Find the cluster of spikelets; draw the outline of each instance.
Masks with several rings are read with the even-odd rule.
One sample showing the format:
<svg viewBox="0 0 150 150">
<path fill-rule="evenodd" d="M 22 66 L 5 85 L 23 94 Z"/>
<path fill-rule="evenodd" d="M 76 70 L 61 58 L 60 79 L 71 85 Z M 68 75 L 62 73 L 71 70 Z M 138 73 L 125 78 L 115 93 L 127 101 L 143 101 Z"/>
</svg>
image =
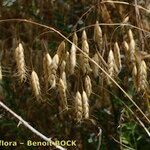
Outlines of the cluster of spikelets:
<svg viewBox="0 0 150 150">
<path fill-rule="evenodd" d="M 101 52 L 103 48 L 103 41 L 102 30 L 97 20 L 95 25 L 94 30 L 93 40 L 97 50 L 91 56 L 89 43 L 86 32 L 87 31 L 83 30 L 81 39 L 81 43 L 78 42 L 78 37 L 76 33 L 73 34 L 72 40 L 72 44 L 68 51 L 67 43 L 64 41 L 61 42 L 56 52 L 53 57 L 47 52 L 44 54 L 43 61 L 43 79 L 42 77 L 45 87 L 45 88 L 48 93 L 51 89 L 58 91 L 60 99 L 60 103 L 61 110 L 68 110 L 69 106 L 68 105 L 68 95 L 70 88 L 69 89 L 70 84 L 68 80 L 69 76 L 74 76 L 78 77 L 82 76 L 82 82 L 77 85 L 81 87 L 79 87 L 73 91 L 74 95 L 74 107 L 76 114 L 76 119 L 78 122 L 84 119 L 88 119 L 90 115 L 89 103 L 90 97 L 92 93 L 92 81 L 96 79 L 97 77 L 101 77 L 100 67 L 104 66 L 100 63 L 103 61 L 106 66 L 104 69 L 109 76 L 106 77 L 106 82 L 110 87 L 113 83 L 111 79 L 117 79 L 118 75 L 122 69 L 123 64 L 122 64 L 120 48 L 117 42 L 114 43 L 113 48 L 109 50 L 106 61 L 102 56 Z M 140 57 L 137 50 L 136 51 L 136 46 L 132 31 L 130 29 L 128 32 L 128 42 L 124 41 L 123 44 L 125 53 L 124 56 L 127 66 L 132 73 L 132 77 L 136 90 L 142 92 L 146 91 L 148 89 L 147 72 L 147 67 L 144 59 Z M 15 50 L 15 58 L 17 70 L 17 74 L 21 83 L 25 82 L 27 78 L 27 69 L 25 61 L 24 50 L 23 46 L 20 42 Z M 38 100 L 42 99 L 42 89 L 40 83 L 39 77 L 35 70 L 32 70 L 30 78 L 29 78 L 34 95 Z M 79 48 L 81 44 L 81 49 L 78 51 Z"/>
</svg>

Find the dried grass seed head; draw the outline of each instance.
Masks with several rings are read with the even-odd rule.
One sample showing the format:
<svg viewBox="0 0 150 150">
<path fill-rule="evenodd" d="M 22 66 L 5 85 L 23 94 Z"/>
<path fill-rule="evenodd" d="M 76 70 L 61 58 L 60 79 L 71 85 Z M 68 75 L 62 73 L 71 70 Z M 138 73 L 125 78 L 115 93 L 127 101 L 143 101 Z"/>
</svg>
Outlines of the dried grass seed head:
<svg viewBox="0 0 150 150">
<path fill-rule="evenodd" d="M 89 117 L 89 100 L 85 91 L 84 90 L 82 94 L 82 98 L 83 112 L 83 117 L 86 119 L 90 118 Z"/>
<path fill-rule="evenodd" d="M 117 42 L 115 42 L 114 47 L 114 55 L 115 61 L 119 72 L 121 70 L 122 66 L 121 61 L 121 57 L 120 50 L 119 46 Z"/>
<path fill-rule="evenodd" d="M 147 67 L 145 61 L 144 60 L 139 64 L 138 75 L 138 87 L 139 85 L 138 91 L 143 91 L 143 92 L 147 90 L 148 83 L 147 80 Z"/>
<path fill-rule="evenodd" d="M 110 76 L 110 77 L 114 78 L 117 70 L 116 67 L 114 56 L 113 51 L 111 50 L 109 51 L 108 60 L 108 73 Z M 111 84 L 111 81 L 109 77 L 108 78 L 108 84 Z"/>
<path fill-rule="evenodd" d="M 63 109 L 68 109 L 67 98 L 66 91 L 66 87 L 64 82 L 61 78 L 59 79 L 58 88 L 61 100 L 60 104 L 61 103 L 62 110 Z"/>
<path fill-rule="evenodd" d="M 20 42 L 18 46 L 15 50 L 15 57 L 18 73 L 18 75 L 20 79 L 21 83 L 26 80 L 26 68 L 25 64 L 24 51 L 23 47 L 21 43 Z"/>
<path fill-rule="evenodd" d="M 64 41 L 62 41 L 58 47 L 57 52 L 57 54 L 60 60 L 60 62 L 65 59 L 66 50 L 65 49 L 66 46 Z"/>
<path fill-rule="evenodd" d="M 90 96 L 92 92 L 92 85 L 90 77 L 87 75 L 86 75 L 84 83 L 85 90 L 88 97 L 90 97 Z"/>
<path fill-rule="evenodd" d="M 74 32 L 73 37 L 73 42 L 77 47 L 78 45 L 78 38 L 76 32 Z"/>
<path fill-rule="evenodd" d="M 135 42 L 132 31 L 130 30 L 128 31 L 129 41 L 129 54 L 130 60 L 133 64 L 135 61 Z"/>
<path fill-rule="evenodd" d="M 83 111 L 82 106 L 82 99 L 81 95 L 79 91 L 77 91 L 75 99 L 75 106 L 76 118 L 79 123 L 82 119 L 82 115 Z"/>
<path fill-rule="evenodd" d="M 103 40 L 102 35 L 102 31 L 100 25 L 99 27 L 99 23 L 97 20 L 96 23 L 94 27 L 94 34 L 93 38 L 96 43 L 98 44 L 99 50 L 103 49 L 102 48 Z"/>
<path fill-rule="evenodd" d="M 31 74 L 31 83 L 32 89 L 36 98 L 38 99 L 39 98 L 41 94 L 41 90 L 39 80 L 37 73 L 33 70 Z"/>
<path fill-rule="evenodd" d="M 50 55 L 48 54 L 50 53 L 46 53 L 43 59 L 43 64 L 44 78 L 46 86 L 46 90 L 47 88 L 48 90 L 49 78 L 51 74 L 51 69 L 52 59 Z"/>
<path fill-rule="evenodd" d="M 87 35 L 85 30 L 83 30 L 82 35 L 82 42 L 86 40 L 87 42 Z"/>
<path fill-rule="evenodd" d="M 70 73 L 73 74 L 74 74 L 74 72 L 76 65 L 76 48 L 74 44 L 72 44 L 70 52 L 70 64 L 69 62 L 70 66 Z"/>
<path fill-rule="evenodd" d="M 134 65 L 132 72 L 132 76 L 134 85 L 136 90 L 138 90 L 138 73 L 136 65 Z"/>
<path fill-rule="evenodd" d="M 66 72 L 64 71 L 63 73 L 62 71 L 61 78 L 63 81 L 66 88 L 67 90 L 67 81 Z"/>
<path fill-rule="evenodd" d="M 93 72 L 95 78 L 99 76 L 99 68 L 95 63 L 91 62 L 91 68 Z M 99 57 L 97 53 L 96 52 L 92 58 L 92 60 L 94 60 L 99 66 L 100 62 Z"/>
</svg>

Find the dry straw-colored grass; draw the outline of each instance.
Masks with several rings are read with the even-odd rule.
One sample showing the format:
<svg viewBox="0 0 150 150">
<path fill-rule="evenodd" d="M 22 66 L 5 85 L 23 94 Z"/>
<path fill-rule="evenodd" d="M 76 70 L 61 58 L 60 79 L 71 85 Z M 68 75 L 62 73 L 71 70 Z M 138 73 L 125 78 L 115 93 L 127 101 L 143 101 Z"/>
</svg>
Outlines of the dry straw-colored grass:
<svg viewBox="0 0 150 150">
<path fill-rule="evenodd" d="M 19 79 L 21 83 L 26 80 L 26 68 L 25 64 L 24 51 L 23 46 L 20 42 L 19 44 L 15 50 L 15 59 L 18 73 L 17 71 L 17 73 L 19 77 Z"/>
<path fill-rule="evenodd" d="M 48 52 L 47 55 L 46 53 L 43 59 L 43 66 L 44 78 L 46 86 L 46 89 L 48 89 L 49 81 L 50 77 L 49 79 L 51 73 L 51 69 L 50 68 L 52 61 L 52 59 L 50 55 L 49 54 Z"/>
<path fill-rule="evenodd" d="M 138 73 L 138 91 L 142 91 L 143 92 L 147 91 L 148 84 L 147 79 L 147 67 L 145 61 L 144 60 L 139 64 Z"/>
<path fill-rule="evenodd" d="M 79 91 L 77 91 L 75 98 L 75 106 L 76 118 L 77 122 L 80 122 L 82 119 L 83 108 L 82 105 L 82 99 L 81 95 Z"/>
<path fill-rule="evenodd" d="M 110 77 L 115 78 L 116 73 L 117 71 L 117 67 L 115 61 L 114 54 L 112 50 L 110 50 L 108 56 L 108 63 L 107 61 L 108 67 L 108 73 L 110 76 Z M 109 79 L 111 78 L 107 78 L 107 80 L 109 85 L 113 82 Z"/>
<path fill-rule="evenodd" d="M 121 57 L 120 50 L 119 46 L 117 42 L 115 42 L 114 47 L 114 54 L 115 62 L 118 70 L 118 74 L 121 70 L 122 66 L 121 61 Z"/>
<path fill-rule="evenodd" d="M 135 46 L 136 46 L 135 42 L 132 31 L 130 28 L 128 32 L 129 42 L 129 55 L 130 61 L 131 63 L 135 63 Z"/>
<path fill-rule="evenodd" d="M 77 61 L 76 63 L 76 48 L 74 44 L 72 44 L 70 52 L 70 74 L 74 74 L 75 69 L 76 65 Z"/>
<path fill-rule="evenodd" d="M 39 100 L 39 99 L 41 95 L 41 90 L 40 85 L 39 78 L 36 72 L 33 70 L 31 74 L 31 86 L 34 94 L 37 99 Z"/>
<path fill-rule="evenodd" d="M 91 68 L 93 72 L 95 78 L 97 78 L 99 75 L 99 67 L 92 62 L 91 64 Z M 96 52 L 92 58 L 97 64 L 100 64 L 100 60 L 98 54 Z"/>
<path fill-rule="evenodd" d="M 92 92 L 92 85 L 90 77 L 87 75 L 85 77 L 84 84 L 85 90 L 88 97 L 90 97 L 90 96 Z"/>
<path fill-rule="evenodd" d="M 102 30 L 100 26 L 99 27 L 99 23 L 97 20 L 96 23 L 94 27 L 94 33 L 93 40 L 95 41 L 98 46 L 99 50 L 102 50 L 103 41 Z"/>
<path fill-rule="evenodd" d="M 73 37 L 73 42 L 77 47 L 78 45 L 78 37 L 76 33 L 77 32 L 74 32 Z"/>
<path fill-rule="evenodd" d="M 83 91 L 82 94 L 82 98 L 83 112 L 83 118 L 88 119 L 89 117 L 89 100 L 85 91 Z"/>
<path fill-rule="evenodd" d="M 63 80 L 61 78 L 59 79 L 58 88 L 61 101 L 60 102 L 61 108 L 62 110 L 67 109 L 68 110 L 67 98 L 66 91 L 67 88 Z"/>
</svg>

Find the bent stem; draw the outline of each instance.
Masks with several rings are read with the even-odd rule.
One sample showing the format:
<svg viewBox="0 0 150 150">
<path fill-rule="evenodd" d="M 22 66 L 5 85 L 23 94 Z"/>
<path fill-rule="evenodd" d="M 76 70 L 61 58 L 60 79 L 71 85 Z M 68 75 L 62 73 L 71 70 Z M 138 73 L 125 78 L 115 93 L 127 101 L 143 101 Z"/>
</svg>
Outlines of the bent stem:
<svg viewBox="0 0 150 150">
<path fill-rule="evenodd" d="M 26 127 L 31 131 L 44 140 L 48 142 L 49 142 L 58 149 L 61 150 L 66 150 L 66 149 L 56 144 L 54 144 L 56 143 L 52 141 L 51 138 L 49 138 L 44 135 L 30 125 L 29 124 L 28 122 L 22 119 L 22 117 L 21 117 L 14 112 L 9 108 L 2 102 L 0 100 L 0 106 L 4 108 L 4 109 L 10 113 L 16 118 L 19 120 L 19 124 L 22 124 Z"/>
</svg>

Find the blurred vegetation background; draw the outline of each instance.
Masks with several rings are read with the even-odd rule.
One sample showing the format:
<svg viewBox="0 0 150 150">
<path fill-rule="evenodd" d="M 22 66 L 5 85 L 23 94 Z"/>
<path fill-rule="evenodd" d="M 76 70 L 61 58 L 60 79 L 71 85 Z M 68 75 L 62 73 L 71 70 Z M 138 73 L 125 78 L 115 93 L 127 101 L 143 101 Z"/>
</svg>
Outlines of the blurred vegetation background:
<svg viewBox="0 0 150 150">
<path fill-rule="evenodd" d="M 40 77 L 40 81 L 42 81 L 42 58 L 44 51 L 43 40 L 49 52 L 53 56 L 59 45 L 64 39 L 54 32 L 44 28 L 28 23 L 18 21 L 0 22 L 0 42 L 1 62 L 3 77 L 3 79 L 0 84 L 3 90 L 1 94 L 2 99 L 6 105 L 46 136 L 61 140 L 77 140 L 77 147 L 68 147 L 68 149 L 83 150 L 127 150 L 131 149 L 140 150 L 150 150 L 150 139 L 134 116 L 131 113 L 122 102 L 124 102 L 142 121 L 149 130 L 150 132 L 150 125 L 140 114 L 133 104 L 132 105 L 117 87 L 110 87 L 108 88 L 104 85 L 98 88 L 98 79 L 93 81 L 92 81 L 95 94 L 92 94 L 90 102 L 90 119 L 86 120 L 81 123 L 76 123 L 74 119 L 71 118 L 72 114 L 62 117 L 58 107 L 58 103 L 59 97 L 57 92 L 52 91 L 47 95 L 43 87 L 43 94 L 46 100 L 44 103 L 38 103 L 35 98 L 29 85 L 29 81 L 23 84 L 18 83 L 18 80 L 15 76 L 16 71 L 15 66 L 15 61 L 13 57 L 13 52 L 16 46 L 15 42 L 16 40 L 22 42 L 25 50 L 25 54 L 27 69 L 31 72 L 31 59 L 33 63 L 34 68 Z M 77 33 L 80 39 L 84 27 L 94 25 L 97 20 L 101 23 L 105 23 L 107 25 L 101 26 L 103 32 L 105 52 L 103 60 L 107 60 L 108 51 L 113 45 L 117 41 L 123 53 L 123 49 L 122 43 L 126 35 L 127 30 L 131 28 L 127 26 L 110 26 L 107 24 L 120 23 L 128 23 L 144 30 L 149 31 L 150 13 L 141 9 L 135 10 L 135 2 L 150 11 L 150 0 L 139 0 L 135 1 L 129 0 L 123 1 L 131 5 L 108 3 L 103 3 L 105 0 L 19 0 L 0 0 L 0 19 L 25 19 L 37 22 L 49 26 L 53 27 L 70 39 L 74 31 L 82 30 Z M 21 125 L 17 127 L 18 121 L 12 116 L 0 107 L 0 140 L 14 140 L 20 142 L 25 142 L 30 139 L 34 141 L 41 141 L 41 139 L 39 138 L 30 131 Z M 140 107 L 147 116 L 149 116 L 149 112 L 142 96 L 136 92 L 127 70 L 123 69 L 119 75 L 118 82 Z M 133 29 L 135 40 L 137 44 L 137 49 L 150 53 L 150 42 L 149 33 L 137 29 Z M 15 150 L 37 149 L 41 150 L 46 149 L 56 149 L 52 147 L 28 147 L 25 145 L 19 145 L 13 148 L 7 147 L 0 147 L 0 149 L 17 149 Z M 93 33 L 93 26 L 85 28 L 88 36 L 88 40 L 92 54 L 94 52 Z M 70 81 L 71 83 L 75 78 L 71 76 Z M 102 129 L 102 134 L 100 134 L 100 129 Z M 99 92 L 100 88 L 103 92 Z"/>
</svg>

